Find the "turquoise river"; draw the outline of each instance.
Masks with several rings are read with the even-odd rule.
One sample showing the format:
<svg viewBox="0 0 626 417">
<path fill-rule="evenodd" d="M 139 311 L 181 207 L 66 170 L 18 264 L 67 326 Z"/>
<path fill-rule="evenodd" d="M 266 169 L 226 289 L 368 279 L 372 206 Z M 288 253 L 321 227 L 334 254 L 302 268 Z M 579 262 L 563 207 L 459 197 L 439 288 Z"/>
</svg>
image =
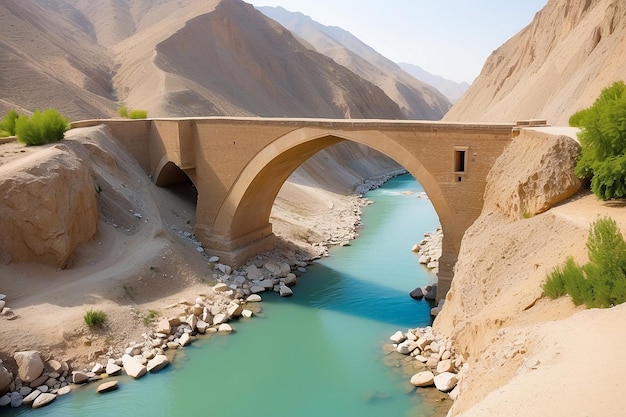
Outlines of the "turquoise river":
<svg viewBox="0 0 626 417">
<path fill-rule="evenodd" d="M 312 264 L 294 287 L 294 296 L 286 299 L 270 294 L 264 294 L 260 316 L 233 322 L 234 333 L 227 336 L 216 335 L 199 340 L 178 353 L 173 364 L 159 373 L 147 375 L 136 381 L 121 377 L 118 391 L 101 395 L 95 394 L 96 383 L 80 388 L 41 409 L 1 410 L 15 416 L 120 416 L 319 417 L 357 416 L 362 417 L 391 417 L 428 416 L 430 412 L 415 391 L 407 392 L 407 381 L 400 371 L 383 364 L 383 345 L 394 331 L 431 324 L 428 302 L 412 300 L 408 294 L 413 288 L 432 282 L 435 277 L 421 266 L 410 248 L 422 238 L 423 232 L 436 230 L 438 219 L 430 202 L 424 195 L 421 186 L 409 174 L 392 179 L 384 187 L 366 194 L 374 203 L 363 210 L 363 229 L 350 246 L 332 249 L 331 256 Z"/>
</svg>

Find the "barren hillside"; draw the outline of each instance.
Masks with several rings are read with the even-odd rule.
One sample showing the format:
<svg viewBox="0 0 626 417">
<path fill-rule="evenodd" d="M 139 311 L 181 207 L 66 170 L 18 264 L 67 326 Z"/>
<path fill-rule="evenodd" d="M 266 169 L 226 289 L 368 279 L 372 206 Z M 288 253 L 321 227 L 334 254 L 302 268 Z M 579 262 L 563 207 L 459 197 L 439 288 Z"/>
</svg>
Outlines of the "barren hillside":
<svg viewBox="0 0 626 417">
<path fill-rule="evenodd" d="M 478 77 L 467 92 L 445 117 L 446 121 L 468 121 L 509 122 L 531 118 L 546 118 L 551 124 L 566 125 L 571 114 L 592 104 L 602 89 L 610 85 L 613 81 L 626 79 L 626 3 L 622 0 L 550 0 L 544 9 L 539 12 L 531 24 L 491 54 Z"/>
<path fill-rule="evenodd" d="M 0 113 L 12 108 L 30 111 L 40 108 L 55 107 L 74 120 L 82 118 L 112 116 L 120 104 L 148 110 L 150 116 L 177 116 L 240 115 L 351 118 L 404 118 L 399 106 L 378 87 L 328 58 L 305 47 L 281 26 L 241 0 L 184 0 L 179 2 L 131 0 L 91 2 L 84 0 L 52 0 L 45 2 L 9 0 L 0 5 L 0 15 L 7 24 L 0 29 L 0 59 L 3 81 L 0 85 Z"/>
<path fill-rule="evenodd" d="M 178 2 L 138 0 L 52 0 L 44 2 L 8 0 L 0 5 L 0 17 L 9 24 L 0 26 L 0 115 L 13 108 L 23 112 L 53 107 L 74 120 L 98 117 L 113 117 L 120 105 L 148 110 L 150 116 L 271 116 L 349 118 L 405 118 L 399 106 L 378 87 L 318 52 L 308 49 L 287 30 L 241 0 L 182 0 Z M 324 183 L 348 193 L 361 179 L 398 167 L 390 160 L 377 153 L 374 164 L 366 164 L 345 179 L 327 173 Z M 336 159 L 349 154 L 351 160 L 371 158 L 373 153 L 347 143 L 313 157 L 337 166 L 350 165 L 349 160 Z M 310 162 L 298 170 L 301 177 L 320 178 Z"/>
<path fill-rule="evenodd" d="M 298 12 L 290 12 L 280 7 L 259 7 L 262 12 L 278 22 L 301 38 L 315 49 L 369 81 L 381 87 L 389 97 L 399 104 L 405 116 L 410 119 L 439 120 L 449 109 L 451 105 L 446 97 L 441 93 L 431 86 L 409 75 L 396 64 L 383 56 L 345 30 L 338 27 L 325 26 Z"/>
</svg>

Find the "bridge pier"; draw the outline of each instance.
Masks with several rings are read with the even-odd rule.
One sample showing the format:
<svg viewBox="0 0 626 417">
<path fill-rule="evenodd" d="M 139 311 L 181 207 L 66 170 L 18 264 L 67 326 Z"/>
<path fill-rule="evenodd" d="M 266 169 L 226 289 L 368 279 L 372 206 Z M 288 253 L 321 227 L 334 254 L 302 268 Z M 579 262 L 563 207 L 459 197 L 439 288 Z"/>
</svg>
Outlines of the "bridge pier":
<svg viewBox="0 0 626 417">
<path fill-rule="evenodd" d="M 194 232 L 197 240 L 200 241 L 207 252 L 220 258 L 220 262 L 235 268 L 242 266 L 251 258 L 261 253 L 272 251 L 275 247 L 276 237 L 272 231 L 272 225 L 268 224 L 263 228 L 252 232 L 234 239 L 218 235 L 210 232 L 206 226 L 196 224 Z"/>
</svg>

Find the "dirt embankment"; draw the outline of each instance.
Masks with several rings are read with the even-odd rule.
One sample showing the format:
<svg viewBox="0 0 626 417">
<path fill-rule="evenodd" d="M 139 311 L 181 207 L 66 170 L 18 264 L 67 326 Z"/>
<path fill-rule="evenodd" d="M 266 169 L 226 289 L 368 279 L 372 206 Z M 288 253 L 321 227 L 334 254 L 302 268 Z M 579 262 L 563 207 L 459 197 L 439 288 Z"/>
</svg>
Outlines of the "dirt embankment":
<svg viewBox="0 0 626 417">
<path fill-rule="evenodd" d="M 624 387 L 618 375 L 626 370 L 615 358 L 619 356 L 618 348 L 626 341 L 626 335 L 618 326 L 626 316 L 626 309 L 622 306 L 606 310 L 587 310 L 574 306 L 569 298 L 550 300 L 542 297 L 542 286 L 548 273 L 570 255 L 580 263 L 586 262 L 586 241 L 590 224 L 600 216 L 611 216 L 622 230 L 626 230 L 626 215 L 621 204 L 600 201 L 583 190 L 568 198 L 571 192 L 572 141 L 533 133 L 519 138 L 508 148 L 491 173 L 483 212 L 464 237 L 452 287 L 442 312 L 435 321 L 435 329 L 452 337 L 469 365 L 469 370 L 459 382 L 460 395 L 449 414 L 453 416 L 472 416 L 619 415 L 624 406 L 621 393 Z M 594 375 L 593 382 L 584 375 Z M 566 199 L 561 203 L 551 206 L 561 199 Z"/>
</svg>

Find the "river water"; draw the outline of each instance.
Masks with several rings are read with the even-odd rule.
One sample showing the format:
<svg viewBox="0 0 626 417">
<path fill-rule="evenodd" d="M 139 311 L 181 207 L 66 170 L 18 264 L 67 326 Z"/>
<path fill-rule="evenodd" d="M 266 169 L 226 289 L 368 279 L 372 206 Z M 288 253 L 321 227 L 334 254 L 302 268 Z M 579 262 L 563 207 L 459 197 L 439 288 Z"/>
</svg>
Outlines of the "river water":
<svg viewBox="0 0 626 417">
<path fill-rule="evenodd" d="M 97 396 L 94 384 L 81 388 L 39 410 L 23 408 L 10 414 L 23 416 L 182 416 L 259 417 L 333 417 L 338 416 L 381 417 L 428 416 L 431 412 L 415 391 L 407 392 L 407 381 L 400 371 L 383 364 L 383 345 L 394 331 L 431 324 L 428 302 L 412 300 L 408 294 L 413 288 L 430 283 L 435 277 L 419 265 L 417 256 L 411 252 L 412 245 L 421 239 L 423 232 L 434 230 L 438 225 L 437 216 L 419 184 L 409 174 L 391 179 L 384 187 L 366 194 L 375 203 L 363 209 L 364 228 L 350 246 L 332 249 L 331 256 L 312 265 L 294 288 L 294 296 L 286 299 L 270 294 L 263 294 L 262 313 L 258 316 L 233 322 L 234 333 L 227 336 L 215 335 L 198 341 L 178 353 L 172 365 L 159 373 L 145 376 L 138 381 L 121 377 L 119 391 Z"/>
</svg>

